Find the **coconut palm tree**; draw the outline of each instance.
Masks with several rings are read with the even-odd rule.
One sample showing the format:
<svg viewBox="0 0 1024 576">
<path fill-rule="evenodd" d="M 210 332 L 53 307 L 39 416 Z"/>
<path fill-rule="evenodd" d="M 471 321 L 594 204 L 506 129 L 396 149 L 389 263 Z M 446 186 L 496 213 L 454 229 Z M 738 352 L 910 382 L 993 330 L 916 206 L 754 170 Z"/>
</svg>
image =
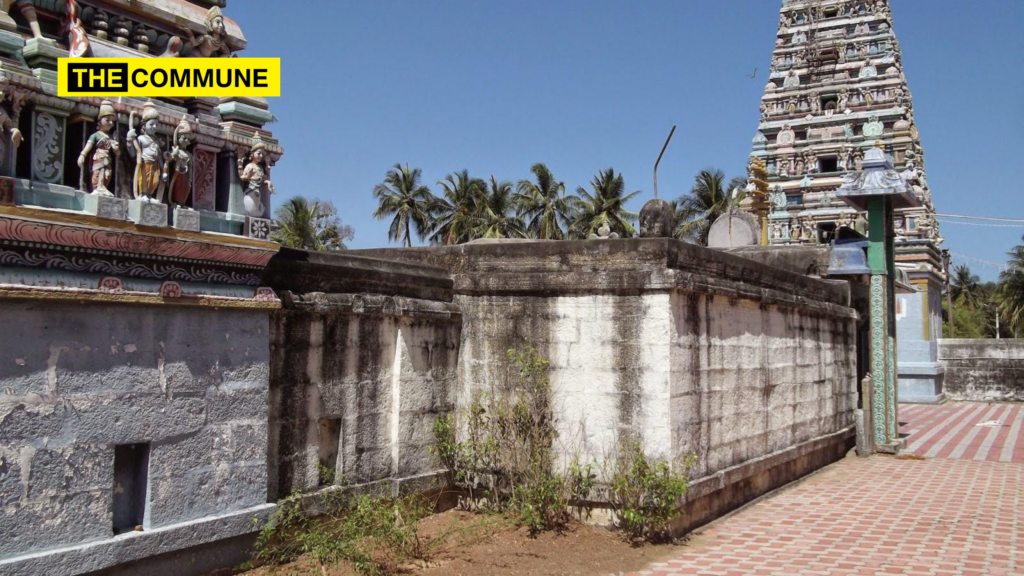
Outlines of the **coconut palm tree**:
<svg viewBox="0 0 1024 576">
<path fill-rule="evenodd" d="M 409 169 L 408 163 L 404 167 L 396 163 L 392 169 L 387 172 L 384 182 L 375 186 L 373 192 L 379 203 L 373 215 L 377 219 L 392 218 L 388 234 L 389 241 L 401 241 L 406 247 L 411 247 L 411 229 L 415 228 L 416 234 L 421 241 L 426 236 L 431 224 L 429 210 L 434 198 L 428 187 L 420 184 L 421 169 Z"/>
<path fill-rule="evenodd" d="M 673 237 L 682 240 L 686 240 L 690 239 L 689 232 L 683 227 L 688 223 L 687 214 L 683 211 L 679 200 L 673 200 L 668 203 L 672 211 L 673 217 L 673 223 L 672 227 L 673 233 Z"/>
<path fill-rule="evenodd" d="M 711 226 L 718 217 L 726 212 L 734 202 L 730 191 L 726 190 L 724 173 L 720 170 L 709 168 L 699 172 L 695 177 L 694 185 L 689 193 L 681 196 L 678 201 L 679 218 L 683 221 L 677 229 L 677 237 L 690 240 L 701 245 L 707 245 L 709 231 Z"/>
<path fill-rule="evenodd" d="M 581 187 L 577 187 L 577 196 L 573 203 L 574 213 L 569 229 L 569 237 L 583 239 L 594 233 L 605 223 L 622 238 L 629 238 L 635 235 L 635 229 L 632 223 L 637 219 L 637 214 L 626 210 L 625 204 L 641 192 L 635 191 L 625 195 L 624 178 L 621 173 L 616 174 L 613 168 L 608 168 L 595 175 L 591 182 L 592 193 Z"/>
<path fill-rule="evenodd" d="M 470 177 L 467 169 L 460 172 L 452 173 L 437 183 L 443 188 L 443 196 L 435 198 L 430 210 L 433 220 L 430 239 L 432 243 L 449 245 L 467 242 L 476 238 L 476 232 L 480 225 L 480 213 L 487 200 L 487 191 L 486 184 L 482 179 Z"/>
<path fill-rule="evenodd" d="M 968 307 L 974 309 L 978 307 L 979 302 L 980 278 L 972 273 L 967 265 L 958 265 L 954 267 L 952 276 L 950 280 L 950 286 L 951 296 L 954 302 L 961 302 Z"/>
<path fill-rule="evenodd" d="M 499 181 L 492 175 L 489 182 L 489 188 L 486 200 L 480 207 L 479 218 L 480 218 L 479 227 L 475 235 L 479 238 L 525 238 L 527 234 L 524 222 L 515 212 L 513 200 L 513 185 L 507 181 Z"/>
<path fill-rule="evenodd" d="M 277 209 L 276 219 L 281 226 L 273 233 L 274 240 L 287 247 L 311 250 L 341 250 L 346 248 L 344 241 L 353 237 L 354 233 L 351 227 L 342 225 L 335 208 L 330 202 L 315 200 L 310 201 L 300 195 L 290 199 Z"/>
<path fill-rule="evenodd" d="M 564 228 L 570 224 L 573 212 L 573 197 L 564 195 L 565 189 L 564 182 L 557 181 L 547 166 L 542 163 L 538 163 L 530 167 L 536 181 L 523 180 L 519 181 L 514 199 L 518 214 L 526 223 L 528 232 L 535 238 L 549 240 L 559 240 L 565 237 Z"/>
<path fill-rule="evenodd" d="M 1008 268 L 1000 273 L 1000 283 L 998 291 L 999 305 L 1004 317 L 1013 328 L 1015 335 L 1019 335 L 1019 330 L 1024 328 L 1024 244 L 1014 247 L 1009 253 Z"/>
</svg>

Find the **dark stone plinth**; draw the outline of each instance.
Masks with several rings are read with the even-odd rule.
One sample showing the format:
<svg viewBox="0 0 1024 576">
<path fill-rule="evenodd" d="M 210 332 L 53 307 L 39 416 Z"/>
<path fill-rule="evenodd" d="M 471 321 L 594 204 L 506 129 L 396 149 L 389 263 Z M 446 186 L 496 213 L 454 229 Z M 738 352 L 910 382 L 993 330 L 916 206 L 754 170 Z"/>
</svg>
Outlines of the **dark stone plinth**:
<svg viewBox="0 0 1024 576">
<path fill-rule="evenodd" d="M 669 238 L 673 237 L 674 227 L 674 214 L 672 208 L 666 201 L 659 199 L 652 199 L 645 204 L 642 208 L 639 215 L 640 235 L 641 238 Z"/>
<path fill-rule="evenodd" d="M 314 252 L 281 247 L 280 251 L 273 257 L 265 270 L 263 280 L 265 284 L 280 292 L 285 291 L 296 294 L 315 293 L 330 293 L 341 294 L 362 293 L 451 302 L 453 298 L 453 281 L 447 271 L 437 267 L 369 258 L 334 252 Z"/>
</svg>

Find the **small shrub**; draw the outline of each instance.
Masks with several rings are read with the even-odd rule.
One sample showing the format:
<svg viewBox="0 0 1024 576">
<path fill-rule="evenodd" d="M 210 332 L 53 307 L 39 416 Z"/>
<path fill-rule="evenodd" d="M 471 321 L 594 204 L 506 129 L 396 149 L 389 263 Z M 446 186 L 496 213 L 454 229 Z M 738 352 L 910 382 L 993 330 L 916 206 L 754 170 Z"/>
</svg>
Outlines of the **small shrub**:
<svg viewBox="0 0 1024 576">
<path fill-rule="evenodd" d="M 678 470 L 673 470 L 672 462 L 648 458 L 639 443 L 633 443 L 626 447 L 616 463 L 609 487 L 609 502 L 616 514 L 617 525 L 635 544 L 644 541 L 662 541 L 670 539 L 669 524 L 676 514 L 679 501 L 689 490 L 689 475 L 684 471 L 694 463 L 694 457 L 688 457 L 680 461 Z"/>
<path fill-rule="evenodd" d="M 533 348 L 507 351 L 516 373 L 503 392 L 487 397 L 475 397 L 464 415 L 464 441 L 460 442 L 454 416 L 447 415 L 435 420 L 432 451 L 446 471 L 448 482 L 468 494 L 468 508 L 503 512 L 533 532 L 563 528 L 571 519 L 569 504 L 573 500 L 585 497 L 593 487 L 594 477 L 590 466 L 582 466 L 574 460 L 566 475 L 553 472 L 553 445 L 558 436 L 551 408 L 552 395 L 549 375 L 550 363 Z"/>
</svg>

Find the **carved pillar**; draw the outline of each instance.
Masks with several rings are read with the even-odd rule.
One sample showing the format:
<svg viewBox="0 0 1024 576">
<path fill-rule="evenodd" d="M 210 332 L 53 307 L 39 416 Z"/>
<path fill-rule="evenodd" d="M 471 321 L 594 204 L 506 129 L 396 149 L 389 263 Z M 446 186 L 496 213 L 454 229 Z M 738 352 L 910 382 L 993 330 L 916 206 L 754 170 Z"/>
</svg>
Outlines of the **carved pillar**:
<svg viewBox="0 0 1024 576">
<path fill-rule="evenodd" d="M 46 106 L 41 106 L 37 104 L 32 113 L 31 166 L 31 180 L 51 184 L 62 184 L 64 169 L 64 154 L 66 123 L 67 112 Z"/>
<path fill-rule="evenodd" d="M 222 211 L 245 216 L 244 201 L 244 189 L 237 170 L 237 162 L 238 154 L 232 148 L 219 153 L 218 157 L 217 186 L 218 208 L 223 207 Z"/>
<path fill-rule="evenodd" d="M 893 218 L 893 203 L 891 198 L 876 196 L 868 199 L 869 242 L 868 263 L 871 268 L 870 289 L 870 369 L 873 385 L 872 411 L 875 443 L 882 451 L 895 451 L 899 440 L 898 429 L 898 393 L 896 387 L 896 326 L 895 303 L 895 264 Z"/>
<path fill-rule="evenodd" d="M 196 209 L 214 211 L 217 207 L 217 155 L 219 151 L 215 148 L 203 145 L 196 145 L 193 154 L 193 178 L 192 207 Z"/>
</svg>

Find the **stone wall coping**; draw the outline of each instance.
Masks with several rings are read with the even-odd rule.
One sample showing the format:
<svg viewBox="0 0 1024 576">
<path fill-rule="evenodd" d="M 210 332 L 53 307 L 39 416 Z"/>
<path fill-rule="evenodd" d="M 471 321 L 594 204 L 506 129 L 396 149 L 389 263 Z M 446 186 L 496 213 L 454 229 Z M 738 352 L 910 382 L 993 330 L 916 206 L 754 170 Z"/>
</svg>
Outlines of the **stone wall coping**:
<svg viewBox="0 0 1024 576">
<path fill-rule="evenodd" d="M 939 360 L 985 359 L 1000 360 L 1006 359 L 1024 360 L 1024 339 L 944 339 L 938 339 Z"/>
<path fill-rule="evenodd" d="M 264 273 L 264 284 L 280 292 L 286 291 L 295 294 L 327 293 L 338 294 L 369 293 L 418 299 L 451 302 L 453 298 L 453 281 L 446 271 L 438 267 L 408 262 L 392 261 L 356 255 L 346 252 L 319 252 L 283 248 L 271 259 Z"/>
<path fill-rule="evenodd" d="M 412 248 L 387 248 L 354 251 L 357 255 L 406 262 L 412 262 L 444 267 L 454 276 L 456 293 L 479 295 L 568 295 L 582 293 L 610 293 L 623 295 L 679 289 L 696 289 L 753 298 L 778 294 L 781 302 L 801 303 L 815 301 L 840 307 L 850 306 L 850 291 L 846 283 L 829 282 L 771 266 L 740 256 L 671 239 L 654 238 L 574 241 L 521 241 Z"/>
</svg>

